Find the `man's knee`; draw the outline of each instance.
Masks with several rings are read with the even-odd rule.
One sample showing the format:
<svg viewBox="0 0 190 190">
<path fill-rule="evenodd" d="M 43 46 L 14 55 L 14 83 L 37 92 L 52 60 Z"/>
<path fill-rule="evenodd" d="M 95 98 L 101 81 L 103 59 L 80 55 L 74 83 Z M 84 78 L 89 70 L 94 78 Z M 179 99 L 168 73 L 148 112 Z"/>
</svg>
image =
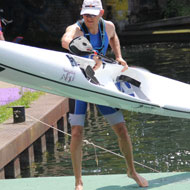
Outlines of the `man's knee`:
<svg viewBox="0 0 190 190">
<path fill-rule="evenodd" d="M 119 123 L 113 126 L 112 127 L 116 134 L 119 138 L 123 138 L 127 136 L 128 134 L 128 132 L 124 122 L 120 123 Z"/>
<path fill-rule="evenodd" d="M 81 126 L 72 126 L 72 133 L 71 131 L 72 138 L 76 138 L 81 139 L 83 136 L 83 127 Z"/>
</svg>

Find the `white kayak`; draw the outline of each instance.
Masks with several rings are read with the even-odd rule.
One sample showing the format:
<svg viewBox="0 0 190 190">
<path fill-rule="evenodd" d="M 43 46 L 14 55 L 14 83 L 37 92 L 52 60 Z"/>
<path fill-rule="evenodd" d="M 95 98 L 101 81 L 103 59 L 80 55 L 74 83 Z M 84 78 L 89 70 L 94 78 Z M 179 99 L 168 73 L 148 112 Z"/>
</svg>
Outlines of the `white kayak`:
<svg viewBox="0 0 190 190">
<path fill-rule="evenodd" d="M 58 95 L 81 100 L 92 103 L 104 105 L 127 110 L 132 111 L 152 114 L 190 119 L 190 103 L 189 99 L 190 95 L 190 85 L 151 73 L 141 68 L 129 68 L 126 72 L 121 72 L 123 67 L 118 64 L 112 64 L 104 62 L 100 68 L 94 74 L 92 68 L 95 63 L 93 60 L 66 53 L 55 51 L 2 41 L 0 41 L 0 80 L 6 82 L 46 92 Z"/>
</svg>

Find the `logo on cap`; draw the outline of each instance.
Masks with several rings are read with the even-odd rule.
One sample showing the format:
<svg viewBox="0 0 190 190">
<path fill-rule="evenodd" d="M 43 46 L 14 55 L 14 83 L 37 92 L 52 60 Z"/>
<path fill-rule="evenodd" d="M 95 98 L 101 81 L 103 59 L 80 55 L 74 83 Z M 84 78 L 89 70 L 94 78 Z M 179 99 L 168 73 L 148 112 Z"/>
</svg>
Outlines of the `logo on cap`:
<svg viewBox="0 0 190 190">
<path fill-rule="evenodd" d="M 91 8 L 96 6 L 91 5 L 87 5 L 84 7 L 91 7 Z"/>
</svg>

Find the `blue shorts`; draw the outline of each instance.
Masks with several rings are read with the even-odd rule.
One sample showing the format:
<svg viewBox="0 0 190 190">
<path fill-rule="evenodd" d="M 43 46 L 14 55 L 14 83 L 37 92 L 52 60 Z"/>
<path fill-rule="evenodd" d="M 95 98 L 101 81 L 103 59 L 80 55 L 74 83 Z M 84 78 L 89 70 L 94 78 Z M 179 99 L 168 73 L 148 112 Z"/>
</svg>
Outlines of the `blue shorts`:
<svg viewBox="0 0 190 190">
<path fill-rule="evenodd" d="M 77 125 L 81 126 L 84 126 L 85 119 L 87 108 L 87 102 L 82 101 L 78 100 L 69 99 L 69 106 L 70 112 L 69 117 L 69 121 L 72 127 L 73 126 Z M 96 105 L 100 113 L 107 119 L 108 123 L 112 126 L 118 123 L 125 122 L 123 116 L 122 112 L 118 109 L 109 107 L 108 106 Z"/>
</svg>

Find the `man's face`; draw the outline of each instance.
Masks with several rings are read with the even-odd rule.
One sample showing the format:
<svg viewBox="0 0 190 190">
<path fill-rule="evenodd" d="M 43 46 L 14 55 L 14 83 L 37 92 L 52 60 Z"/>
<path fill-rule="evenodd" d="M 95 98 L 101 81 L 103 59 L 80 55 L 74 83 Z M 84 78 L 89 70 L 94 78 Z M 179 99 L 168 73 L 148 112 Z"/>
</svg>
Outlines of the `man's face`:
<svg viewBox="0 0 190 190">
<path fill-rule="evenodd" d="M 91 28 L 97 26 L 99 22 L 100 16 L 101 15 L 95 16 L 97 15 L 84 14 L 83 17 L 85 23 L 88 28 Z"/>
<path fill-rule="evenodd" d="M 99 22 L 100 17 L 102 17 L 104 13 L 104 10 L 101 10 L 99 14 L 100 15 L 95 16 L 97 15 L 84 14 L 83 17 L 85 23 L 88 28 L 97 27 Z"/>
</svg>

